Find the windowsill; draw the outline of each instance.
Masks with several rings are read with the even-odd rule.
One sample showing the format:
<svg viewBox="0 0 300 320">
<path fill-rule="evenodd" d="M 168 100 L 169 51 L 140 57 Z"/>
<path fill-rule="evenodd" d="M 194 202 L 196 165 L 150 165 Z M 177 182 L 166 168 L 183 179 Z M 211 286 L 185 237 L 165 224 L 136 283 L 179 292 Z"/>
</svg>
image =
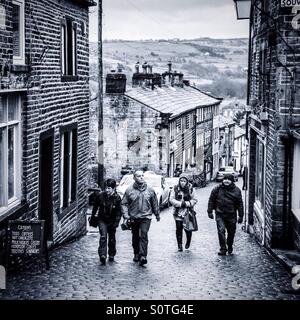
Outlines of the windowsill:
<svg viewBox="0 0 300 320">
<path fill-rule="evenodd" d="M 2 222 L 8 218 L 11 217 L 12 219 L 16 219 L 20 217 L 24 212 L 27 206 L 28 205 L 24 202 L 17 201 L 13 203 L 6 209 L 0 212 L 0 222 Z"/>
<path fill-rule="evenodd" d="M 295 217 L 300 224 L 300 208 L 298 209 L 292 209 L 292 212 Z"/>
<path fill-rule="evenodd" d="M 25 73 L 29 72 L 29 66 L 24 64 L 13 64 L 11 67 L 11 71 L 14 72 L 27 72 Z"/>
<path fill-rule="evenodd" d="M 79 78 L 78 75 L 65 75 L 61 76 L 61 81 L 63 82 L 67 82 L 78 81 Z"/>
<path fill-rule="evenodd" d="M 64 207 L 59 209 L 58 214 L 58 216 L 59 220 L 60 220 L 68 214 L 73 210 L 75 209 L 77 205 L 77 201 L 75 199 L 68 207 Z"/>
</svg>

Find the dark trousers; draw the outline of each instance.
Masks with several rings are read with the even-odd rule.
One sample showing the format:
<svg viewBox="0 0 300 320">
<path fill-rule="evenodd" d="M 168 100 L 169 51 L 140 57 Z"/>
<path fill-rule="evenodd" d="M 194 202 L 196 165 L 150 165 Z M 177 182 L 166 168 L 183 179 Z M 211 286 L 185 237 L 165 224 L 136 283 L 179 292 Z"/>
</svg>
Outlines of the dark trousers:
<svg viewBox="0 0 300 320">
<path fill-rule="evenodd" d="M 100 220 L 99 223 L 99 228 L 100 236 L 98 252 L 100 257 L 103 256 L 107 257 L 107 245 L 108 247 L 108 255 L 114 257 L 116 254 L 116 238 L 115 233 L 116 235 L 116 229 L 113 225 L 113 223 L 108 224 Z"/>
<path fill-rule="evenodd" d="M 176 235 L 178 246 L 182 245 L 183 233 L 183 221 L 177 220 L 175 220 L 176 224 Z M 191 242 L 192 235 L 192 231 L 189 231 L 185 230 L 187 242 L 188 247 L 189 246 Z"/>
<path fill-rule="evenodd" d="M 139 255 L 139 257 L 147 257 L 148 247 L 148 232 L 151 224 L 151 220 L 146 218 L 141 218 L 143 219 L 136 219 L 132 227 L 132 245 L 134 252 L 135 255 Z"/>
<path fill-rule="evenodd" d="M 234 235 L 235 237 L 237 219 L 236 214 L 232 215 L 233 214 L 227 215 L 229 214 L 218 214 L 217 212 L 216 216 L 216 220 L 218 233 L 220 248 L 222 250 L 227 250 L 227 247 L 232 248 L 234 240 Z M 227 240 L 226 237 L 226 230 L 227 232 Z"/>
</svg>

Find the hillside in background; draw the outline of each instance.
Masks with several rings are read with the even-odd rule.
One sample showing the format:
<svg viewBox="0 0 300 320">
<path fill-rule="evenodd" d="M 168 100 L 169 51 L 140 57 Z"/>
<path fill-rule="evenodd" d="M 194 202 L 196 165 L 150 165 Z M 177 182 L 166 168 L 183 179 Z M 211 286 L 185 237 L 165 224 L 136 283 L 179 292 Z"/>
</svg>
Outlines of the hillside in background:
<svg viewBox="0 0 300 320">
<path fill-rule="evenodd" d="M 248 39 L 221 39 L 202 38 L 193 40 L 157 40 L 135 41 L 124 41 L 120 40 L 110 41 L 104 41 L 103 46 L 103 64 L 104 76 L 113 69 L 122 69 L 127 76 L 128 82 L 130 85 L 132 75 L 135 71 L 135 64 L 139 61 L 142 65 L 145 61 L 153 66 L 153 72 L 161 73 L 167 70 L 167 65 L 168 61 L 172 62 L 174 70 L 184 73 L 184 78 L 189 79 L 191 83 L 203 90 L 216 96 L 243 99 L 246 97 L 248 43 Z M 97 80 L 97 43 L 90 43 L 90 60 L 91 78 L 92 82 Z"/>
</svg>

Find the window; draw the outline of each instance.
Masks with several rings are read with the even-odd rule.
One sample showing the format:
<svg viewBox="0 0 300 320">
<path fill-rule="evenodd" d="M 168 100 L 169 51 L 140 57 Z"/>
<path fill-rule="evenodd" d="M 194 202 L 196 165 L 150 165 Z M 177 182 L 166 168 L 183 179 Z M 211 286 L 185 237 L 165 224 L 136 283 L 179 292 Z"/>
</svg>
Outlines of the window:
<svg viewBox="0 0 300 320">
<path fill-rule="evenodd" d="M 69 206 L 72 202 L 76 200 L 77 174 L 77 125 L 72 125 L 65 127 L 61 128 L 60 151 L 60 208 L 65 208 Z"/>
<path fill-rule="evenodd" d="M 185 117 L 185 118 L 186 127 L 184 128 L 189 129 L 190 127 L 190 116 L 188 113 Z"/>
<path fill-rule="evenodd" d="M 77 70 L 77 36 L 76 25 L 72 19 L 68 17 L 61 22 L 61 68 L 62 76 L 65 76 L 65 79 L 69 78 L 72 80 L 76 80 Z"/>
<path fill-rule="evenodd" d="M 292 200 L 292 209 L 294 213 L 294 214 L 298 219 L 300 222 L 300 191 L 299 193 L 300 187 L 300 140 L 295 140 L 294 150 L 294 154 L 293 175 L 293 179 Z"/>
<path fill-rule="evenodd" d="M 21 180 L 20 178 L 21 174 L 20 170 L 21 162 L 20 164 L 21 154 L 20 129 L 20 115 L 21 97 L 18 95 L 11 95 L 7 96 L 0 96 L 0 213 L 20 202 L 21 194 Z"/>
<path fill-rule="evenodd" d="M 12 3 L 12 20 L 13 42 L 13 63 L 16 64 L 25 64 L 25 54 L 24 45 L 25 41 L 24 20 L 24 0 L 13 0 Z"/>
<path fill-rule="evenodd" d="M 258 139 L 257 138 L 256 147 L 256 180 L 255 187 L 256 189 L 255 194 L 256 200 L 258 200 L 262 209 L 264 208 L 264 179 L 265 166 L 264 151 L 264 144 Z"/>
<path fill-rule="evenodd" d="M 176 131 L 177 133 L 181 131 L 181 118 L 177 118 L 179 119 L 176 119 Z"/>
</svg>

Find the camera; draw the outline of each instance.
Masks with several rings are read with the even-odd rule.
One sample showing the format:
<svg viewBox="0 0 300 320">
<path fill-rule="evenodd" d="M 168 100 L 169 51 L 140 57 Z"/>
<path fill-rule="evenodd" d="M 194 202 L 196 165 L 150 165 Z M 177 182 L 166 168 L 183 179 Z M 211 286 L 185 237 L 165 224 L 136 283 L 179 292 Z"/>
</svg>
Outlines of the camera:
<svg viewBox="0 0 300 320">
<path fill-rule="evenodd" d="M 124 230 L 131 230 L 132 228 L 132 226 L 134 222 L 132 219 L 126 219 L 128 220 L 124 220 L 124 221 L 121 225 L 121 229 Z"/>
</svg>

